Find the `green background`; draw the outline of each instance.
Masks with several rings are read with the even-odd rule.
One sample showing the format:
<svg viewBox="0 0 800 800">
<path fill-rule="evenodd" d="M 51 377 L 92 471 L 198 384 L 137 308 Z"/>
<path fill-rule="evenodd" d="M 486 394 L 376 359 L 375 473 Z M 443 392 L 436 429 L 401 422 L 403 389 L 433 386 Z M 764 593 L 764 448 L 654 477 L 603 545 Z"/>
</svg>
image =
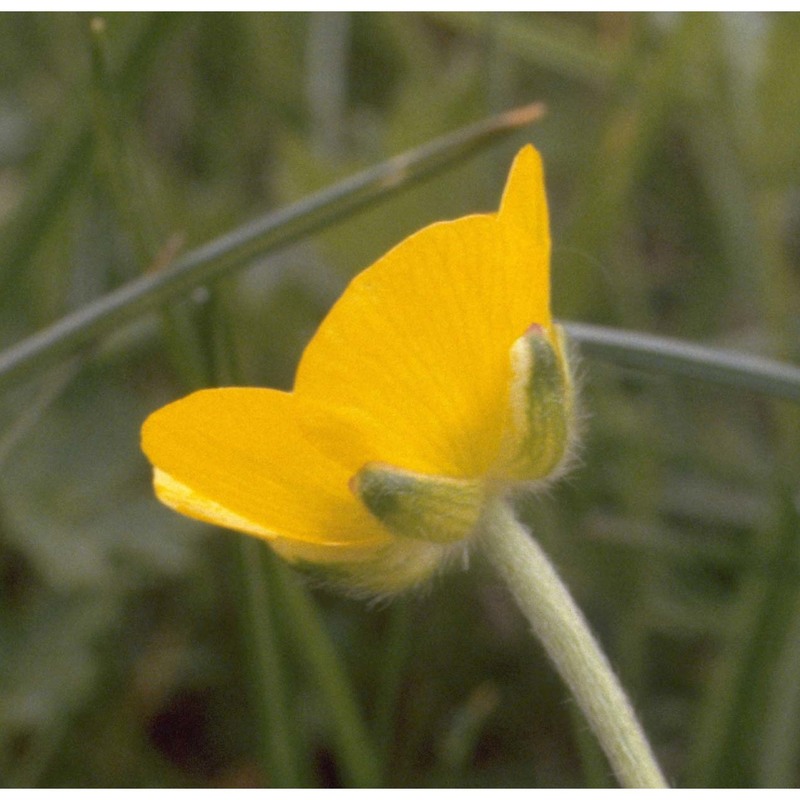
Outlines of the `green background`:
<svg viewBox="0 0 800 800">
<path fill-rule="evenodd" d="M 597 323 L 800 362 L 800 16 L 793 14 L 111 14 L 92 32 L 89 14 L 0 14 L 0 343 L 4 348 L 181 254 L 372 164 L 510 107 L 543 100 L 547 118 L 419 184 L 274 252 L 255 255 L 221 277 L 115 329 L 82 352 L 3 390 L 0 410 L 0 786 L 275 786 L 288 780 L 275 769 L 272 723 L 259 710 L 272 680 L 284 695 L 296 786 L 352 785 L 330 709 L 279 586 L 287 574 L 266 557 L 264 597 L 255 600 L 238 536 L 182 519 L 154 501 L 137 431 L 148 412 L 198 386 L 233 382 L 289 388 L 302 347 L 349 279 L 404 236 L 432 221 L 495 208 L 511 158 L 522 142 L 533 141 L 545 157 L 553 232 L 554 312 L 563 320 Z M 586 356 L 580 364 L 585 431 L 581 462 L 568 479 L 520 509 L 571 587 L 628 689 L 670 782 L 684 786 L 796 786 L 800 769 L 799 415 L 796 406 L 749 391 L 620 367 Z M 503 587 L 478 560 L 408 597 L 372 606 L 305 584 L 352 685 L 385 786 L 602 786 L 614 783 L 585 725 Z M 269 668 L 253 654 L 254 632 L 268 636 Z"/>
</svg>

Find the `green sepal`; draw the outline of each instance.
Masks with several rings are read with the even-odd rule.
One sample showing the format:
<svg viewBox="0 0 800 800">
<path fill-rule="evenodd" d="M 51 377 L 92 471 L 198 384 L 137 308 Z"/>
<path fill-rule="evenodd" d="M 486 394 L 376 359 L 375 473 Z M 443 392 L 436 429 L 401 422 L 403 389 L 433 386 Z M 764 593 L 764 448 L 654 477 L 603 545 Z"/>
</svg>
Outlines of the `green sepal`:
<svg viewBox="0 0 800 800">
<path fill-rule="evenodd" d="M 394 535 L 442 544 L 456 542 L 468 536 L 475 527 L 482 509 L 484 497 L 484 482 L 418 474 L 379 463 L 371 463 L 364 466 L 353 478 L 351 488 L 373 515 Z"/>
<path fill-rule="evenodd" d="M 535 481 L 555 475 L 566 460 L 574 434 L 574 408 L 573 385 L 566 357 L 564 336 L 560 326 L 554 326 L 553 340 L 541 326 L 533 326 L 511 346 L 512 379 L 509 401 L 510 417 L 505 439 L 500 472 L 503 479 L 517 481 Z"/>
</svg>

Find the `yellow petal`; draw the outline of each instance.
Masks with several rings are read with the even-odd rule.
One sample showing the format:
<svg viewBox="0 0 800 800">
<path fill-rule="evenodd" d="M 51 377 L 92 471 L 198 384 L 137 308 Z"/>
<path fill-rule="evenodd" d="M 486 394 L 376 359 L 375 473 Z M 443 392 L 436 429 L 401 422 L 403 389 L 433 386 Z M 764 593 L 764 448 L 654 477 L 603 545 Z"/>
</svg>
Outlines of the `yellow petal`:
<svg viewBox="0 0 800 800">
<path fill-rule="evenodd" d="M 155 486 L 160 498 L 178 511 L 203 520 L 272 539 L 281 538 L 330 546 L 383 545 L 391 537 L 352 494 L 347 485 L 352 473 L 324 456 L 303 434 L 296 423 L 295 398 L 290 394 L 269 389 L 228 388 L 199 391 L 156 411 L 146 421 L 142 430 L 142 448 L 156 469 Z"/>
<path fill-rule="evenodd" d="M 519 152 L 512 166 L 502 198 L 499 213 L 504 223 L 516 229 L 516 235 L 524 237 L 524 247 L 530 247 L 532 252 L 546 252 L 549 264 L 550 241 L 548 208 L 544 188 L 544 178 L 543 167 L 540 154 L 529 144 Z M 536 291 L 549 301 L 549 269 L 543 272 L 537 272 L 535 277 L 539 282 Z"/>
<path fill-rule="evenodd" d="M 298 421 L 332 458 L 344 464 L 356 450 L 361 463 L 377 461 L 424 474 L 472 478 L 486 475 L 497 457 L 506 421 L 511 373 L 509 353 L 514 342 L 535 322 L 551 332 L 549 300 L 549 231 L 540 157 L 532 147 L 524 147 L 513 164 L 499 213 L 469 216 L 455 221 L 433 224 L 407 239 L 354 279 L 326 318 L 303 354 L 295 384 L 295 394 L 327 406 L 331 413 L 307 416 Z M 353 431 L 359 431 L 354 451 Z"/>
<path fill-rule="evenodd" d="M 305 350 L 292 394 L 266 389 L 218 389 L 195 393 L 152 414 L 142 428 L 142 446 L 154 466 L 155 491 L 164 502 L 184 514 L 265 538 L 280 555 L 297 564 L 324 570 L 360 592 L 391 593 L 423 580 L 444 561 L 464 555 L 466 544 L 458 539 L 473 517 L 462 514 L 449 523 L 424 531 L 429 517 L 414 506 L 415 536 L 393 536 L 350 490 L 349 483 L 371 461 L 416 474 L 416 482 L 429 487 L 426 475 L 438 476 L 427 503 L 433 509 L 448 478 L 490 479 L 509 423 L 513 344 L 534 322 L 554 337 L 549 305 L 549 233 L 541 164 L 538 154 L 530 147 L 522 150 L 513 165 L 499 211 L 430 226 L 399 245 L 353 281 Z M 452 485 L 475 487 L 476 502 L 465 506 L 467 513 L 479 506 L 481 483 L 457 480 Z"/>
<path fill-rule="evenodd" d="M 156 466 L 153 471 L 153 487 L 158 499 L 166 505 L 184 515 L 212 524 L 270 539 L 275 537 L 274 531 L 253 520 L 235 513 L 213 500 L 199 493 L 186 484 L 180 482 Z"/>
<path fill-rule="evenodd" d="M 154 472 L 154 485 L 159 500 L 182 514 L 207 522 L 267 539 L 274 550 L 283 558 L 317 579 L 336 585 L 355 595 L 387 596 L 406 589 L 425 580 L 438 568 L 461 551 L 456 547 L 444 547 L 428 542 L 380 537 L 367 543 L 311 542 L 284 536 L 276 537 L 274 531 L 250 519 L 237 515 L 215 501 L 205 497 L 156 468 Z"/>
</svg>

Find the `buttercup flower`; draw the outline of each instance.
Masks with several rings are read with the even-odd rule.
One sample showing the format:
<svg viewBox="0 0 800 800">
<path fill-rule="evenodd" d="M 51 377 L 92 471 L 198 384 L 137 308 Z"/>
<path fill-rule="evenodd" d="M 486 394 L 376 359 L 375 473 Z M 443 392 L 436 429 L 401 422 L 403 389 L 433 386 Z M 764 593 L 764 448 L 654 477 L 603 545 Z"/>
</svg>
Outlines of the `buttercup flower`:
<svg viewBox="0 0 800 800">
<path fill-rule="evenodd" d="M 185 515 L 261 537 L 292 563 L 322 568 L 356 590 L 387 595 L 419 582 L 449 558 L 464 552 L 488 496 L 552 477 L 563 468 L 572 432 L 572 386 L 560 331 L 551 318 L 549 291 L 550 238 L 541 159 L 528 145 L 515 157 L 498 212 L 433 224 L 406 239 L 353 280 L 323 322 L 303 353 L 291 393 L 265 388 L 220 388 L 196 392 L 153 413 L 143 425 L 142 447 L 154 466 L 154 487 L 161 501 Z"/>
</svg>

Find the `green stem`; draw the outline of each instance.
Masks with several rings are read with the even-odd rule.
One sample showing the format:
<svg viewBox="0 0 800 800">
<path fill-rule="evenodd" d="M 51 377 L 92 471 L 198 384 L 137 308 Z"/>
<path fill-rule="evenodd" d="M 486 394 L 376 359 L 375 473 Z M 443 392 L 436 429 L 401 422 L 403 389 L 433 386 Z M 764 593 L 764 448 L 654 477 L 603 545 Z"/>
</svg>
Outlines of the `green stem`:
<svg viewBox="0 0 800 800">
<path fill-rule="evenodd" d="M 348 61 L 351 42 L 352 16 L 351 12 L 325 12 L 309 15 L 308 43 L 306 53 L 306 89 L 308 108 L 311 119 L 311 130 L 316 149 L 320 156 L 335 160 L 341 158 L 345 141 L 348 100 Z"/>
<path fill-rule="evenodd" d="M 268 591 L 262 543 L 255 539 L 243 536 L 237 538 L 237 542 L 244 608 L 242 612 L 245 629 L 245 639 L 249 653 L 253 678 L 253 698 L 257 704 L 256 712 L 259 719 L 262 739 L 260 753 L 270 786 L 274 788 L 297 788 L 299 784 L 295 742 L 288 714 L 288 700 L 284 668 L 281 662 L 274 623 L 275 612 Z"/>
<path fill-rule="evenodd" d="M 293 629 L 304 659 L 304 664 L 311 672 L 311 678 L 323 697 L 332 722 L 332 733 L 337 745 L 336 752 L 340 756 L 347 781 L 354 788 L 375 788 L 381 785 L 379 762 L 371 743 L 371 739 L 361 717 L 351 683 L 346 676 L 339 658 L 304 587 L 300 585 L 287 566 L 276 562 L 275 576 L 278 580 L 277 588 L 287 613 L 293 624 Z"/>
<path fill-rule="evenodd" d="M 386 632 L 380 645 L 382 654 L 380 675 L 375 701 L 375 721 L 373 727 L 381 758 L 383 775 L 383 785 L 389 785 L 394 730 L 397 719 L 399 698 L 406 667 L 411 653 L 413 638 L 413 615 L 408 598 L 397 598 L 388 611 L 389 618 Z"/>
<path fill-rule="evenodd" d="M 478 544 L 510 588 L 519 606 L 574 696 L 599 740 L 620 783 L 627 788 L 665 788 L 666 784 L 635 714 L 611 667 L 590 631 L 586 621 L 542 549 L 517 520 L 507 502 L 500 496 L 488 501 L 479 525 Z"/>
</svg>

